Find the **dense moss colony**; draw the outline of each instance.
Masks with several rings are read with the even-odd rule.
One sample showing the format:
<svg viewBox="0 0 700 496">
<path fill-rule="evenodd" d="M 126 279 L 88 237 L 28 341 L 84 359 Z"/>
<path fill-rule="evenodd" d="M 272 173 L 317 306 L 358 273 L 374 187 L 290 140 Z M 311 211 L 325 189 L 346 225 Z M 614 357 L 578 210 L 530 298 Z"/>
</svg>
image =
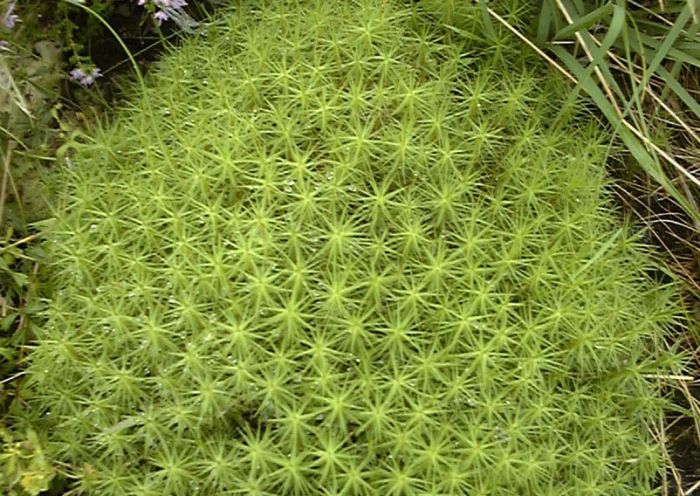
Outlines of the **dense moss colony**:
<svg viewBox="0 0 700 496">
<path fill-rule="evenodd" d="M 652 378 L 662 367 L 653 344 L 678 317 L 674 288 L 653 283 L 645 275 L 651 265 L 627 227 L 622 227 L 608 202 L 602 170 L 606 152 L 599 131 L 576 120 L 552 122 L 567 93 L 559 79 L 538 77 L 514 60 L 509 70 L 422 12 L 407 10 L 399 1 L 318 1 L 241 3 L 163 60 L 146 89 L 137 91 L 130 106 L 79 148 L 60 180 L 65 191 L 50 238 L 54 297 L 31 357 L 26 383 L 31 396 L 26 420 L 39 426 L 49 453 L 89 495 L 420 495 L 639 495 L 649 493 L 663 462 L 646 425 L 657 418 L 664 404 Z"/>
</svg>

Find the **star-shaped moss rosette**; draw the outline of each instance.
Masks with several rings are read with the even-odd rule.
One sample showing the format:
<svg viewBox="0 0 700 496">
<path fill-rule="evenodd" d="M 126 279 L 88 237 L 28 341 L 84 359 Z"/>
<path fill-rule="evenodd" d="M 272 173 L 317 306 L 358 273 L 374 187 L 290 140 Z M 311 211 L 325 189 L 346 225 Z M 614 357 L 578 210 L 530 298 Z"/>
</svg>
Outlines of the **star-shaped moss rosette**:
<svg viewBox="0 0 700 496">
<path fill-rule="evenodd" d="M 41 432 L 49 455 L 68 469 L 85 495 L 128 495 L 606 495 L 648 495 L 664 462 L 648 427 L 666 406 L 653 375 L 673 370 L 678 358 L 660 352 L 663 335 L 683 318 L 676 284 L 661 284 L 647 275 L 656 268 L 632 228 L 621 222 L 607 191 L 605 134 L 582 118 L 555 119 L 567 96 L 566 84 L 555 76 L 541 76 L 533 59 L 514 54 L 507 66 L 482 52 L 478 41 L 458 37 L 425 14 L 395 1 L 236 2 L 201 35 L 185 41 L 152 71 L 147 88 L 135 90 L 132 102 L 82 144 L 58 179 L 66 192 L 59 201 L 48 255 L 55 295 L 28 361 L 29 421 Z M 470 7 L 476 36 L 481 28 L 478 6 Z"/>
</svg>

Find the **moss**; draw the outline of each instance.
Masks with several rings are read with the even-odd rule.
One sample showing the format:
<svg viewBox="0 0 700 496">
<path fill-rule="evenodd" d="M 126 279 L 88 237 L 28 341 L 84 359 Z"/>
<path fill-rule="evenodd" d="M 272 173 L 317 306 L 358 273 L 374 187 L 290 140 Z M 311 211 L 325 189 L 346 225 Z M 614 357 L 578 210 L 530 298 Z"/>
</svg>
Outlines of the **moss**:
<svg viewBox="0 0 700 496">
<path fill-rule="evenodd" d="M 451 36 L 423 13 L 391 1 L 368 0 L 353 2 L 270 2 L 257 9 L 242 1 L 212 23 L 207 32 L 167 56 L 132 103 L 76 150 L 74 165 L 58 178 L 65 189 L 50 236 L 54 294 L 26 374 L 33 423 L 42 434 L 51 458 L 63 462 L 86 495 L 290 494 L 642 495 L 651 492 L 653 479 L 664 466 L 648 427 L 667 405 L 650 375 L 674 366 L 678 357 L 660 353 L 659 339 L 682 318 L 675 284 L 661 285 L 645 276 L 654 266 L 631 227 L 621 223 L 611 204 L 604 175 L 605 135 L 581 119 L 553 121 L 566 98 L 566 86 L 554 76 L 541 76 L 520 57 L 509 58 L 508 72 L 499 57 L 482 52 L 478 41 Z M 480 29 L 478 9 L 472 11 L 475 29 Z"/>
</svg>

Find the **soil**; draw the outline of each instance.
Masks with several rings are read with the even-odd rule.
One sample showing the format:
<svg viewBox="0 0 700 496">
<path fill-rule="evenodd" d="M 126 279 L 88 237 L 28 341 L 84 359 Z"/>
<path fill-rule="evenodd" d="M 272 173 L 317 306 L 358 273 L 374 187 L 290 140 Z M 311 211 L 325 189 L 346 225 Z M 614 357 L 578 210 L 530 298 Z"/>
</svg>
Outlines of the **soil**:
<svg viewBox="0 0 700 496">
<path fill-rule="evenodd" d="M 667 435 L 669 439 L 670 453 L 681 480 L 681 489 L 670 472 L 668 475 L 669 495 L 686 494 L 678 489 L 686 491 L 700 481 L 700 443 L 698 431 L 693 419 L 687 416 L 669 416 L 667 421 L 670 426 L 667 430 Z M 695 386 L 691 392 L 696 399 L 700 399 L 700 387 Z M 687 406 L 687 400 L 678 394 L 676 399 L 678 404 Z"/>
<path fill-rule="evenodd" d="M 634 163 L 615 163 L 610 169 L 612 175 L 620 185 L 617 197 L 624 213 L 638 219 L 650 228 L 644 241 L 653 246 L 660 257 L 674 272 L 688 283 L 689 289 L 685 296 L 694 329 L 678 328 L 674 338 L 691 357 L 686 374 L 698 377 L 700 370 L 700 342 L 698 342 L 700 317 L 700 231 L 693 227 L 693 220 L 647 177 L 637 171 Z M 686 413 L 691 411 L 688 397 L 678 388 L 673 389 L 673 402 L 683 414 L 671 413 L 666 418 L 667 449 L 675 467 L 677 475 L 670 470 L 667 476 L 667 491 L 663 494 L 674 495 L 685 495 L 687 490 L 700 482 L 700 419 L 694 419 Z M 700 405 L 700 381 L 696 380 L 687 385 L 690 396 Z M 662 281 L 670 281 L 669 275 L 660 272 L 654 275 Z M 675 477 L 680 476 L 680 487 Z"/>
</svg>

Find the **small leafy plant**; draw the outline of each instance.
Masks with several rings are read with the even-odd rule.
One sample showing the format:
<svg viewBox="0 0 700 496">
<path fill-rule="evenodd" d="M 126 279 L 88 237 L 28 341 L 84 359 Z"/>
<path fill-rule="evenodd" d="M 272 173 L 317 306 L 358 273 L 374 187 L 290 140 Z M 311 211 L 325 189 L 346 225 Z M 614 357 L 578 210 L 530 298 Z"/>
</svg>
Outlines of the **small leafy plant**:
<svg viewBox="0 0 700 496">
<path fill-rule="evenodd" d="M 18 439 L 8 430 L 0 426 L 0 436 L 5 447 L 0 454 L 0 460 L 2 464 L 2 472 L 0 472 L 0 488 L 9 496 L 29 495 L 36 496 L 49 490 L 51 483 L 55 476 L 56 471 L 44 454 L 37 437 L 36 433 L 30 430 L 24 438 Z"/>
<path fill-rule="evenodd" d="M 598 127 L 583 119 L 566 99 L 566 85 L 556 76 L 538 73 L 534 60 L 483 49 L 484 17 L 476 4 L 464 17 L 471 39 L 433 21 L 423 9 L 392 0 L 236 2 L 205 31 L 165 58 L 110 125 L 94 127 L 57 176 L 62 191 L 48 236 L 47 259 L 55 291 L 29 356 L 18 427 L 34 427 L 45 452 L 75 482 L 74 493 L 101 495 L 329 494 L 626 495 L 652 494 L 654 477 L 664 468 L 660 451 L 647 429 L 667 404 L 658 388 L 658 375 L 678 370 L 679 356 L 664 352 L 663 337 L 683 319 L 676 283 L 661 284 L 647 275 L 655 266 L 632 228 L 620 220 L 609 198 L 603 165 L 608 150 Z"/>
</svg>

